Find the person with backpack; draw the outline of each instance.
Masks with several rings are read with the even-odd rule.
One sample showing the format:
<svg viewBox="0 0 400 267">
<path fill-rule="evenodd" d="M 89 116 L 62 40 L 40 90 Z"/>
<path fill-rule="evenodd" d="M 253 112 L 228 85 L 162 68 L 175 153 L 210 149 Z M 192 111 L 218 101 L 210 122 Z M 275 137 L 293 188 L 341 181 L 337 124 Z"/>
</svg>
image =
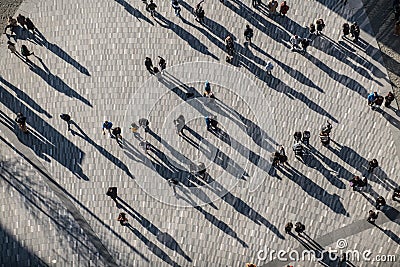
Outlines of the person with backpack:
<svg viewBox="0 0 400 267">
<path fill-rule="evenodd" d="M 251 29 L 249 25 L 246 25 L 246 30 L 245 28 L 244 35 L 246 40 L 250 45 L 251 43 L 251 38 L 252 38 L 254 34 L 253 29 Z"/>
<path fill-rule="evenodd" d="M 283 1 L 280 6 L 280 8 L 279 12 L 281 16 L 285 16 L 287 13 L 289 9 L 289 7 L 286 2 L 287 1 Z"/>
</svg>

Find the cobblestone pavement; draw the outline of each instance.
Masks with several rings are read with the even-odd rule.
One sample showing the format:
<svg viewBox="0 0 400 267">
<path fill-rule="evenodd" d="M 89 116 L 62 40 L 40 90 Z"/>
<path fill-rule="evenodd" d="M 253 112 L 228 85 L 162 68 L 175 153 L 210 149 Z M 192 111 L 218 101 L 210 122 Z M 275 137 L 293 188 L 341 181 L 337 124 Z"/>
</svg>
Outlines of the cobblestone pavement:
<svg viewBox="0 0 400 267">
<path fill-rule="evenodd" d="M 247 262 L 268 266 L 279 266 L 287 263 L 260 257 L 259 251 L 301 249 L 304 242 L 285 234 L 283 228 L 287 221 L 300 221 L 305 224 L 307 236 L 323 247 L 335 247 L 338 238 L 346 239 L 348 248 L 362 250 L 371 249 L 373 255 L 399 255 L 399 220 L 396 202 L 390 201 L 392 190 L 399 182 L 399 120 L 394 109 L 388 107 L 374 112 L 367 106 L 366 95 L 375 89 L 384 96 L 391 88 L 379 49 L 361 1 L 351 1 L 344 7 L 333 1 L 289 1 L 290 9 L 287 17 L 269 16 L 263 4 L 259 10 L 252 9 L 250 1 L 204 2 L 206 18 L 203 26 L 196 22 L 191 13 L 194 1 L 181 2 L 183 18 L 175 17 L 170 1 L 156 2 L 159 13 L 153 19 L 140 1 L 68 1 L 26 0 L 16 12 L 30 16 L 41 33 L 35 36 L 20 29 L 16 46 L 25 44 L 36 53 L 28 64 L 4 48 L 0 49 L 2 68 L 0 76 L 1 106 L 2 207 L 1 232 L 1 266 L 17 262 L 24 266 L 48 265 L 53 266 L 243 266 Z M 321 16 L 327 25 L 322 36 L 315 37 L 306 55 L 290 51 L 289 39 L 292 34 L 308 36 L 306 25 Z M 293 133 L 298 130 L 312 132 L 304 163 L 296 159 L 292 151 Z M 339 25 L 355 20 L 362 26 L 361 41 L 357 44 L 341 38 Z M 378 195 L 383 195 L 390 205 L 380 213 L 377 223 L 381 229 L 366 223 L 364 219 Z M 146 72 L 143 60 L 149 55 L 155 64 L 159 55 L 167 59 L 168 69 L 157 77 Z M 270 169 L 270 154 L 280 144 L 285 146 L 289 161 L 286 168 Z M 123 128 L 121 148 L 114 139 L 102 134 L 101 126 L 106 119 Z M 371 187 L 362 194 L 352 191 L 348 181 L 355 174 L 368 176 Z M 232 65 L 225 62 L 224 39 L 229 32 L 235 38 L 237 55 Z M 317 134 L 327 119 L 333 123 L 331 147 L 322 147 Z M 28 117 L 29 136 L 20 133 L 13 123 L 14 114 L 20 110 Z M 204 116 L 216 115 L 222 132 L 206 131 Z M 135 135 L 128 127 L 142 117 L 150 120 L 150 130 L 146 132 L 141 127 Z M 192 174 L 190 165 L 205 163 L 209 176 L 202 178 Z M 244 44 L 243 31 L 247 23 L 255 30 L 253 45 Z M 201 97 L 206 79 L 210 82 L 217 99 L 213 101 Z M 173 123 L 182 114 L 187 122 L 183 137 L 178 135 Z M 73 118 L 72 131 L 67 131 L 67 125 L 58 117 L 61 112 L 69 112 Z M 352 262 L 357 266 L 396 266 L 396 262 L 365 262 Z M 366 172 L 367 161 L 378 158 L 380 166 L 372 175 Z M 118 187 L 117 204 L 104 194 L 110 186 Z M 125 228 L 117 222 L 118 212 L 126 212 L 129 222 Z M 265 74 L 264 67 L 269 60 L 275 65 L 271 75 Z M 145 140 L 152 145 L 146 154 L 139 144 Z M 301 261 L 294 266 L 317 266 L 315 262 Z M 336 262 L 324 259 L 320 264 L 335 267 Z M 176 186 L 170 186 L 166 180 L 173 178 L 180 183 Z"/>
</svg>

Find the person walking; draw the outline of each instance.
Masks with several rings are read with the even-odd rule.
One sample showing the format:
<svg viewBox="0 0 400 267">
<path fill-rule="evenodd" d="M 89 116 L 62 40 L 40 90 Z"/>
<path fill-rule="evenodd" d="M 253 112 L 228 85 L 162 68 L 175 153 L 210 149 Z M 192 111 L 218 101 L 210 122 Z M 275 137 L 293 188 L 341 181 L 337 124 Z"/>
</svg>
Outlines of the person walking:
<svg viewBox="0 0 400 267">
<path fill-rule="evenodd" d="M 70 115 L 66 114 L 62 113 L 64 114 L 60 114 L 60 118 L 66 122 L 68 126 L 68 131 L 72 130 L 71 129 L 70 127 L 71 123 L 71 119 Z"/>
<path fill-rule="evenodd" d="M 273 63 L 270 61 L 268 61 L 265 67 L 266 73 L 269 75 L 273 74 L 272 73 L 272 71 L 274 67 Z"/>
<path fill-rule="evenodd" d="M 350 181 L 350 187 L 352 187 L 354 192 L 355 190 L 356 192 L 357 187 L 359 187 L 361 183 L 361 180 L 359 176 L 354 176 Z"/>
<path fill-rule="evenodd" d="M 351 26 L 350 28 L 350 32 L 352 36 L 353 38 L 354 36 L 353 42 L 357 42 L 359 39 L 360 33 L 360 29 L 358 24 L 356 23 L 358 22 L 354 22 Z"/>
<path fill-rule="evenodd" d="M 120 213 L 117 219 L 117 221 L 119 221 L 122 226 L 124 226 L 128 223 L 128 219 L 126 218 L 126 214 L 124 213 Z"/>
<path fill-rule="evenodd" d="M 309 30 L 309 37 L 310 39 L 312 35 L 313 36 L 316 32 L 316 28 L 314 23 L 311 23 L 308 28 Z"/>
<path fill-rule="evenodd" d="M 279 155 L 279 162 L 282 166 L 286 166 L 285 165 L 288 159 L 287 154 L 286 156 L 285 150 L 283 146 L 280 146 Z"/>
<path fill-rule="evenodd" d="M 116 200 L 117 196 L 117 187 L 109 187 L 106 193 L 106 195 L 110 197 L 111 199 Z"/>
<path fill-rule="evenodd" d="M 8 46 L 7 47 L 10 51 L 12 53 L 16 54 L 17 52 L 16 46 L 15 43 L 10 42 L 12 41 L 8 41 L 7 44 Z"/>
<path fill-rule="evenodd" d="M 368 168 L 368 173 L 372 173 L 375 168 L 378 167 L 378 163 L 377 159 L 372 159 L 372 160 L 368 162 L 369 167 Z"/>
<path fill-rule="evenodd" d="M 18 123 L 19 127 L 23 133 L 28 133 L 28 129 L 26 125 L 26 122 L 27 118 L 20 112 L 19 112 L 16 114 L 17 116 L 15 120 Z"/>
<path fill-rule="evenodd" d="M 211 90 L 211 86 L 209 82 L 210 81 L 206 81 L 205 83 L 205 87 L 203 95 L 205 97 L 211 98 L 215 98 L 215 97 L 212 91 Z"/>
<path fill-rule="evenodd" d="M 288 222 L 285 226 L 285 233 L 287 234 L 291 234 L 292 232 L 293 227 L 293 223 L 292 222 Z"/>
<path fill-rule="evenodd" d="M 8 19 L 8 24 L 9 25 L 5 26 L 3 34 L 7 34 L 7 29 L 10 29 L 11 33 L 15 33 L 15 29 L 18 27 L 17 20 L 10 16 Z"/>
<path fill-rule="evenodd" d="M 196 5 L 194 13 L 196 18 L 196 21 L 200 22 L 202 25 L 204 22 L 205 12 L 201 4 L 205 1 L 202 1 L 200 2 Z"/>
<path fill-rule="evenodd" d="M 158 56 L 159 60 L 159 64 L 158 62 L 161 72 L 166 69 L 166 60 L 160 56 Z"/>
<path fill-rule="evenodd" d="M 152 17 L 154 17 L 155 13 L 156 15 L 156 11 L 157 5 L 152 1 L 154 0 L 150 0 L 150 2 L 147 6 L 146 9 L 150 12 Z"/>
<path fill-rule="evenodd" d="M 112 126 L 113 126 L 112 122 L 106 120 L 103 124 L 102 127 L 103 134 L 104 136 L 107 130 L 111 139 L 112 136 L 111 131 Z"/>
<path fill-rule="evenodd" d="M 350 33 L 350 25 L 348 23 L 344 23 L 342 26 L 342 30 L 343 36 L 342 36 L 343 38 L 347 37 Z"/>
<path fill-rule="evenodd" d="M 375 224 L 375 221 L 378 217 L 378 212 L 372 211 L 374 210 L 369 210 L 367 221 L 370 223 Z"/>
<path fill-rule="evenodd" d="M 229 56 L 233 56 L 234 54 L 234 43 L 232 38 L 229 34 L 225 39 L 225 43 L 227 52 Z"/>
<path fill-rule="evenodd" d="M 180 115 L 175 121 L 174 119 L 174 124 L 176 128 L 177 134 L 181 136 L 185 135 L 183 131 L 185 127 L 185 119 L 183 115 Z"/>
<path fill-rule="evenodd" d="M 248 24 L 247 23 L 244 33 L 245 38 L 248 43 L 251 44 L 251 38 L 252 38 L 254 34 L 253 29 L 252 30 Z"/>
<path fill-rule="evenodd" d="M 394 94 L 391 92 L 390 91 L 387 95 L 386 97 L 385 95 L 385 101 L 384 106 L 386 107 L 390 107 L 390 106 L 392 102 L 395 98 L 394 99 Z"/>
<path fill-rule="evenodd" d="M 181 8 L 178 2 L 178 0 L 172 0 L 171 4 L 173 9 L 174 9 L 175 13 L 176 16 L 180 17 Z"/>
<path fill-rule="evenodd" d="M 320 19 L 317 19 L 315 23 L 316 25 L 316 33 L 317 35 L 321 35 L 322 34 L 322 30 L 325 28 L 325 24 L 323 19 L 322 18 L 318 18 Z"/>
<path fill-rule="evenodd" d="M 378 93 L 377 92 L 374 92 L 370 93 L 367 97 L 368 105 L 372 108 L 370 109 L 374 109 L 374 105 L 373 107 L 375 99 L 378 97 Z"/>
<path fill-rule="evenodd" d="M 116 140 L 119 145 L 122 145 L 119 143 L 123 140 L 122 139 L 121 133 L 122 131 L 120 127 L 116 127 L 111 130 L 113 131 L 111 131 Z"/>
<path fill-rule="evenodd" d="M 150 130 L 149 126 L 149 122 L 146 118 L 143 118 L 139 119 L 139 126 L 143 127 L 145 132 L 148 132 Z"/>
<path fill-rule="evenodd" d="M 277 9 L 279 4 L 278 3 L 276 0 L 270 0 L 270 2 L 268 4 L 269 14 L 274 15 L 278 14 L 277 13 Z"/>
<path fill-rule="evenodd" d="M 386 205 L 386 202 L 384 198 L 382 197 L 384 196 L 380 196 L 376 199 L 376 203 L 375 205 L 377 210 L 378 210 L 382 209 L 380 208 Z"/>
<path fill-rule="evenodd" d="M 26 45 L 22 45 L 21 48 L 21 55 L 25 57 L 26 61 L 31 61 L 28 58 L 29 56 L 34 55 L 34 52 L 29 51 L 29 50 Z"/>
<path fill-rule="evenodd" d="M 307 49 L 310 44 L 310 40 L 306 38 L 302 38 L 300 42 L 302 49 L 302 50 L 305 54 L 307 51 Z"/>
<path fill-rule="evenodd" d="M 147 57 L 145 59 L 145 66 L 148 71 L 152 74 L 154 73 L 153 70 L 153 64 L 151 58 Z"/>
<path fill-rule="evenodd" d="M 300 222 L 296 222 L 295 227 L 295 232 L 300 236 L 305 230 L 305 225 Z"/>
<path fill-rule="evenodd" d="M 300 46 L 299 45 L 301 40 L 298 35 L 294 35 L 290 38 L 290 42 L 292 45 L 292 51 L 301 50 Z"/>
<path fill-rule="evenodd" d="M 280 6 L 280 8 L 279 12 L 281 16 L 285 16 L 287 13 L 289 9 L 289 6 L 288 6 L 286 1 L 283 1 Z"/>
</svg>

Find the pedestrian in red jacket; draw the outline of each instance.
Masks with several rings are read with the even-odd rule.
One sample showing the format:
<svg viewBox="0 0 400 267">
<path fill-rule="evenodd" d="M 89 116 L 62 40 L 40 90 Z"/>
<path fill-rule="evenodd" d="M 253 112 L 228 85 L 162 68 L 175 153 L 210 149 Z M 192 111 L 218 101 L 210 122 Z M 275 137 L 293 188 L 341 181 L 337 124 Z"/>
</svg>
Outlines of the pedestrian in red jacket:
<svg viewBox="0 0 400 267">
<path fill-rule="evenodd" d="M 281 16 L 285 16 L 287 13 L 289 9 L 289 7 L 286 2 L 287 1 L 283 1 L 280 6 L 280 8 L 279 12 Z"/>
</svg>

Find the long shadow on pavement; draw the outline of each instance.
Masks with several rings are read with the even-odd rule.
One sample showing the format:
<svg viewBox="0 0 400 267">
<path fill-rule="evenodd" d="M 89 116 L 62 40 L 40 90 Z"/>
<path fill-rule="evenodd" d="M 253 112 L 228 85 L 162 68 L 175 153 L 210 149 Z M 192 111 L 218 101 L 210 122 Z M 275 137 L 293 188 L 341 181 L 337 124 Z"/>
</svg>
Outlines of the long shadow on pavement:
<svg viewBox="0 0 400 267">
<path fill-rule="evenodd" d="M 27 62 L 29 66 L 30 70 L 42 78 L 45 82 L 58 91 L 70 97 L 73 97 L 81 101 L 85 104 L 91 107 L 92 107 L 92 104 L 85 98 L 79 94 L 73 89 L 69 86 L 60 78 L 52 73 L 40 58 L 36 57 L 41 63 L 44 69 L 43 69 L 31 61 Z"/>
<path fill-rule="evenodd" d="M 342 203 L 339 196 L 335 194 L 331 195 L 325 189 L 321 187 L 310 179 L 288 164 L 287 163 L 286 168 L 280 168 L 281 172 L 291 180 L 297 184 L 309 195 L 314 198 L 318 200 L 328 207 L 333 211 L 339 214 L 342 214 L 348 217 L 349 215 Z"/>
<path fill-rule="evenodd" d="M 187 42 L 190 46 L 191 47 L 197 51 L 205 55 L 210 56 L 215 59 L 218 60 L 220 59 L 217 57 L 209 51 L 207 46 L 206 46 L 198 39 L 190 33 L 178 25 L 169 20 L 161 15 L 162 14 L 157 14 L 157 18 L 162 21 L 166 25 L 160 25 L 171 30 L 172 31 L 183 40 Z"/>
<path fill-rule="evenodd" d="M 29 40 L 34 43 L 45 47 L 50 51 L 62 59 L 66 62 L 74 67 L 79 71 L 84 74 L 88 76 L 90 76 L 90 74 L 88 70 L 78 62 L 74 59 L 66 52 L 56 44 L 51 43 L 47 41 L 47 40 L 42 33 L 38 30 L 35 31 L 35 35 L 25 29 L 22 29 L 20 26 L 17 31 L 17 39 L 28 40 Z"/>
<path fill-rule="evenodd" d="M 141 11 L 135 8 L 127 2 L 123 0 L 115 0 L 116 2 L 124 7 L 126 11 L 135 17 L 140 21 L 141 19 L 154 26 L 154 23 L 148 18 L 140 12 Z"/>
<path fill-rule="evenodd" d="M 9 82 L 7 81 L 0 75 L 0 82 L 7 86 L 7 87 L 11 89 L 16 93 L 17 97 L 23 101 L 30 106 L 30 107 L 38 112 L 43 114 L 49 118 L 52 118 L 51 114 L 50 114 L 45 110 L 38 104 L 27 94 Z"/>
<path fill-rule="evenodd" d="M 0 92 L 2 96 L 0 100 L 4 105 L 6 107 L 14 113 L 21 112 L 28 118 L 27 123 L 35 129 L 40 136 L 40 138 L 45 140 L 46 143 L 42 143 L 42 145 L 32 142 L 31 136 L 23 134 L 19 131 L 16 133 L 25 144 L 29 147 L 38 155 L 46 155 L 52 158 L 66 168 L 72 173 L 78 177 L 87 180 L 89 179 L 83 172 L 80 166 L 85 153 L 71 142 L 44 120 L 23 103 L 12 95 L 0 85 Z"/>
<path fill-rule="evenodd" d="M 157 238 L 158 241 L 163 244 L 171 250 L 175 251 L 187 260 L 187 261 L 192 262 L 192 260 L 183 250 L 180 246 L 178 242 L 170 235 L 166 232 L 163 232 L 157 227 L 138 212 L 122 199 L 119 197 L 116 198 L 123 204 L 122 208 L 133 218 L 137 221 L 146 229 Z"/>
<path fill-rule="evenodd" d="M 71 131 L 72 134 L 78 136 L 86 141 L 91 145 L 100 153 L 106 158 L 113 163 L 127 174 L 130 178 L 134 178 L 132 174 L 130 173 L 129 169 L 124 163 L 109 152 L 104 148 L 100 146 L 89 137 L 87 135 L 80 127 L 76 122 L 72 121 L 71 120 L 71 125 L 73 125 L 79 132 L 72 130 Z"/>
</svg>

